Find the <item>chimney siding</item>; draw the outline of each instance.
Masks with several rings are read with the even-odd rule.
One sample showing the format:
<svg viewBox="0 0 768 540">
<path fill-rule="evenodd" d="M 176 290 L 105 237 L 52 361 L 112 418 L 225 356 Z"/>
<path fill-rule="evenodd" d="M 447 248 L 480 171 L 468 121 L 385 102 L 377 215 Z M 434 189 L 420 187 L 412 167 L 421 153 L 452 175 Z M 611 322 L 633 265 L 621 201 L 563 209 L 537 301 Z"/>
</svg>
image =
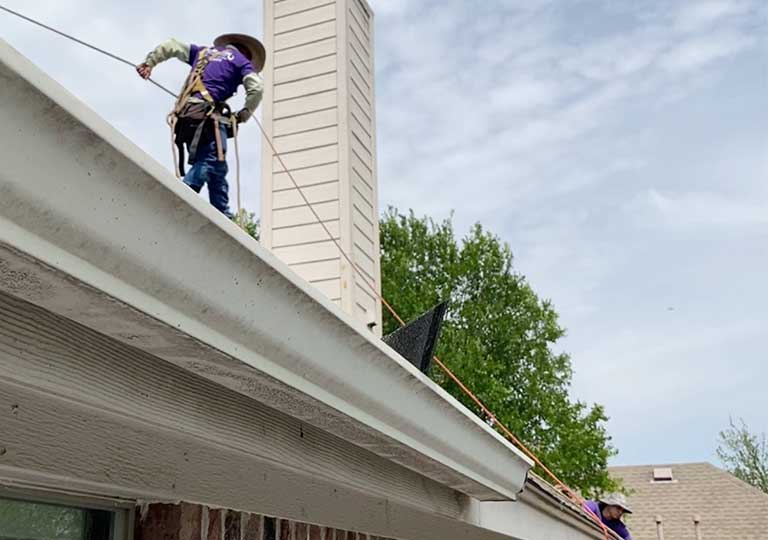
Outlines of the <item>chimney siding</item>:
<svg viewBox="0 0 768 540">
<path fill-rule="evenodd" d="M 330 232 L 354 262 L 357 272 L 353 270 L 315 217 L 267 144 L 263 145 L 261 231 L 262 243 L 301 276 L 344 310 L 366 325 L 375 323 L 374 334 L 381 335 L 380 272 L 374 93 L 373 16 L 367 4 L 360 0 L 265 0 L 265 43 L 268 53 L 265 74 L 264 127 L 303 193 Z"/>
</svg>

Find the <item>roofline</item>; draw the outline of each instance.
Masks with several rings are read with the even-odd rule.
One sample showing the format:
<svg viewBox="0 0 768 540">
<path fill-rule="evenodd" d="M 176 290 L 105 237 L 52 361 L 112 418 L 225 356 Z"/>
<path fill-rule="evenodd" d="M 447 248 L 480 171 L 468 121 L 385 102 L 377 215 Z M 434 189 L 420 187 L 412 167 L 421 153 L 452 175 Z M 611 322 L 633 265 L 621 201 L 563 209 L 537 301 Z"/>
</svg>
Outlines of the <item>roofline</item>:
<svg viewBox="0 0 768 540">
<path fill-rule="evenodd" d="M 0 129 L 8 154 L 0 179 L 0 243 L 7 266 L 0 265 L 1 289 L 266 404 L 277 408 L 468 495 L 483 500 L 513 500 L 522 489 L 532 461 L 292 271 L 34 65 L 0 39 L 0 100 Z M 22 284 L 12 276 L 25 275 Z"/>
<path fill-rule="evenodd" d="M 698 462 L 682 462 L 672 463 L 652 464 L 630 465 L 623 465 L 609 466 L 608 469 L 610 470 L 624 468 L 662 467 L 686 466 L 689 465 L 709 465 L 713 467 L 718 468 L 718 467 L 710 462 L 704 461 Z"/>
<path fill-rule="evenodd" d="M 484 528 L 516 538 L 564 538 L 584 540 L 607 540 L 604 531 L 577 505 L 532 471 L 526 482 L 526 488 L 520 496 L 518 502 L 487 502 L 471 501 L 466 514 L 469 520 L 481 524 Z M 608 538 L 618 538 L 609 530 Z M 544 529 L 547 535 L 542 536 Z"/>
<path fill-rule="evenodd" d="M 710 462 L 688 462 L 686 463 L 676 463 L 664 464 L 646 465 L 609 467 L 609 471 L 623 469 L 621 470 L 667 467 L 673 468 L 677 467 L 694 466 L 703 466 L 708 467 L 727 477 L 728 481 L 738 483 L 741 487 L 756 491 L 754 492 L 761 496 L 768 497 L 768 494 L 756 486 L 752 485 L 738 477 L 733 473 Z"/>
</svg>

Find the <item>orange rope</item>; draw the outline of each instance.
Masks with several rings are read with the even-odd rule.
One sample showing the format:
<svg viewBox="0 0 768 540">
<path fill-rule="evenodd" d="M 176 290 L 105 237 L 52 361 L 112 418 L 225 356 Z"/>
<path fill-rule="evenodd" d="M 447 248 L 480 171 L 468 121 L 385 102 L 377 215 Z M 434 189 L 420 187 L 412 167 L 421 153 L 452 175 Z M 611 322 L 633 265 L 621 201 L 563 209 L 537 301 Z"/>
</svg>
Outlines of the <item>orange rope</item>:
<svg viewBox="0 0 768 540">
<path fill-rule="evenodd" d="M 501 429 L 503 435 L 539 466 L 555 483 L 557 487 L 566 493 L 575 504 L 601 527 L 605 536 L 605 540 L 610 540 L 608 529 L 598 517 L 584 507 L 585 499 L 579 495 L 559 479 L 557 475 L 544 465 L 540 458 L 515 436 L 507 426 L 497 418 L 495 414 L 437 357 L 432 358 L 440 368 L 481 410 L 490 421 L 494 429 Z M 376 297 L 401 326 L 406 326 L 405 322 L 381 294 L 375 284 L 369 281 L 367 276 L 344 250 L 315 210 L 282 158 L 260 121 L 256 118 L 257 123 L 264 137 L 283 170 L 287 175 L 303 200 L 325 232 L 341 254 Z"/>
<path fill-rule="evenodd" d="M 496 417 L 492 412 L 437 356 L 432 357 L 438 366 L 453 380 L 468 397 L 474 401 L 491 422 L 494 428 L 499 427 L 503 434 L 540 467 L 555 482 L 556 486 L 565 492 L 571 499 L 576 504 L 598 524 L 603 530 L 606 540 L 609 538 L 606 527 L 599 518 L 590 511 L 584 509 L 584 504 L 586 500 L 560 480 L 558 476 L 547 467 L 543 463 L 540 458 L 512 433 L 507 426 Z"/>
</svg>

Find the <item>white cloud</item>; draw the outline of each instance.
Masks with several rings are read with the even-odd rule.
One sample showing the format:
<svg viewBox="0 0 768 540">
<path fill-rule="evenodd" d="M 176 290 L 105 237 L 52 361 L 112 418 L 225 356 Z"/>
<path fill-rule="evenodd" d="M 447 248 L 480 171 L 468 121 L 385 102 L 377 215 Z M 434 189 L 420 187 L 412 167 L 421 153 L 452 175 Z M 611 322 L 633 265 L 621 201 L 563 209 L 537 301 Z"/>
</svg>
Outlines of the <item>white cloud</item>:
<svg viewBox="0 0 768 540">
<path fill-rule="evenodd" d="M 532 113 L 544 106 L 553 106 L 562 95 L 561 86 L 550 80 L 539 80 L 528 77 L 521 77 L 508 80 L 491 91 L 489 97 L 490 105 L 498 111 L 508 114 L 519 114 Z"/>
<path fill-rule="evenodd" d="M 669 71 L 689 71 L 700 68 L 711 62 L 730 56 L 750 46 L 755 42 L 754 38 L 733 32 L 717 34 L 710 34 L 689 39 L 677 45 L 668 52 L 661 61 L 661 65 Z"/>
<path fill-rule="evenodd" d="M 605 336 L 590 347 L 575 351 L 574 375 L 574 394 L 581 398 L 597 399 L 606 406 L 611 419 L 609 426 L 620 448 L 619 461 L 623 463 L 692 461 L 690 446 L 698 446 L 696 459 L 713 459 L 717 431 L 724 428 L 730 414 L 754 419 L 754 407 L 760 408 L 764 398 L 758 396 L 753 379 L 768 377 L 768 367 L 759 356 L 745 354 L 744 343 L 753 346 L 761 342 L 764 332 L 764 321 L 758 319 L 736 320 L 727 323 L 701 320 L 696 314 L 660 309 L 655 321 L 647 321 L 644 325 L 628 327 L 611 336 Z M 752 428 L 763 430 L 768 428 L 760 419 Z M 712 350 L 726 353 L 721 356 L 712 355 Z"/>
<path fill-rule="evenodd" d="M 597 81 L 611 81 L 617 78 L 629 76 L 650 66 L 658 55 L 671 39 L 670 35 L 667 29 L 659 27 L 655 24 L 650 24 L 625 34 L 619 34 L 570 48 L 560 62 L 566 70 L 574 72 L 584 77 Z"/>
<path fill-rule="evenodd" d="M 551 11 L 539 5 L 523 11 L 515 6 L 497 10 L 493 17 L 458 2 L 437 4 L 422 2 L 398 7 L 397 16 L 388 21 L 394 28 L 378 48 L 386 66 L 382 71 L 379 109 L 389 111 L 378 121 L 385 138 L 396 139 L 395 143 L 382 142 L 381 168 L 387 176 L 402 179 L 406 189 L 387 188 L 395 201 L 401 200 L 399 193 L 408 194 L 414 184 L 432 184 L 435 159 L 451 168 L 453 178 L 466 176 L 494 178 L 498 188 L 507 191 L 525 180 L 530 168 L 525 164 L 553 158 L 564 145 L 611 125 L 625 101 L 656 94 L 667 103 L 681 99 L 698 88 L 692 82 L 706 80 L 701 77 L 691 78 L 691 72 L 719 59 L 734 55 L 750 44 L 750 37 L 740 37 L 736 29 L 721 32 L 715 44 L 698 35 L 680 34 L 671 17 L 655 16 L 625 31 L 567 46 L 557 39 L 558 29 L 550 17 Z M 577 178 L 592 174 L 573 167 L 570 173 Z M 410 161 L 387 157 L 405 153 L 414 156 Z M 578 183 L 567 175 L 559 180 L 569 184 Z M 449 203 L 438 195 L 435 206 Z M 524 165 L 515 155 L 525 155 Z"/>
<path fill-rule="evenodd" d="M 739 321 L 730 325 L 702 325 L 683 332 L 673 323 L 665 326 L 660 320 L 658 325 L 646 328 L 627 330 L 603 340 L 595 348 L 579 351 L 578 356 L 587 360 L 575 363 L 576 393 L 583 395 L 591 388 L 593 373 L 599 370 L 602 379 L 608 381 L 632 381 L 632 391 L 619 384 L 607 384 L 598 391 L 601 400 L 611 403 L 614 414 L 626 417 L 638 417 L 649 414 L 657 414 L 669 409 L 682 400 L 694 400 L 703 394 L 731 387 L 744 381 L 745 373 L 733 373 L 730 359 L 701 361 L 705 352 L 713 347 L 726 349 L 738 341 L 755 338 L 762 334 L 764 327 L 761 321 Z M 674 319 L 674 311 L 659 314 Z M 721 407 L 726 414 L 727 407 Z M 722 406 L 715 402 L 714 407 Z"/>
<path fill-rule="evenodd" d="M 657 227 L 751 227 L 768 225 L 768 197 L 760 196 L 739 199 L 715 192 L 687 192 L 677 196 L 667 194 L 651 189 L 631 206 L 633 211 L 637 213 L 639 223 Z"/>
<path fill-rule="evenodd" d="M 685 32 L 692 32 L 705 30 L 721 19 L 729 16 L 742 15 L 748 12 L 754 7 L 755 3 L 743 0 L 700 0 L 695 2 L 686 3 L 681 6 L 678 11 L 675 23 L 675 28 L 680 31 Z"/>
</svg>

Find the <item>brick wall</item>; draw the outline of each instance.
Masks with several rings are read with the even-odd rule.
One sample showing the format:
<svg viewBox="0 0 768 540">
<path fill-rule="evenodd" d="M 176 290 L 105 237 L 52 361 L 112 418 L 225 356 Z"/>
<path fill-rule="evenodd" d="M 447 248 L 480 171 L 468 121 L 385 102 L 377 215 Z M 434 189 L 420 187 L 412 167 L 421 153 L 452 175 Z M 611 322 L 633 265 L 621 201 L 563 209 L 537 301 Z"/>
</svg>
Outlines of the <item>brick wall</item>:
<svg viewBox="0 0 768 540">
<path fill-rule="evenodd" d="M 137 507 L 135 517 L 135 531 L 134 540 L 392 540 L 359 532 L 347 531 L 256 514 L 222 509 L 216 509 L 189 503 L 171 504 L 156 503 Z"/>
</svg>

